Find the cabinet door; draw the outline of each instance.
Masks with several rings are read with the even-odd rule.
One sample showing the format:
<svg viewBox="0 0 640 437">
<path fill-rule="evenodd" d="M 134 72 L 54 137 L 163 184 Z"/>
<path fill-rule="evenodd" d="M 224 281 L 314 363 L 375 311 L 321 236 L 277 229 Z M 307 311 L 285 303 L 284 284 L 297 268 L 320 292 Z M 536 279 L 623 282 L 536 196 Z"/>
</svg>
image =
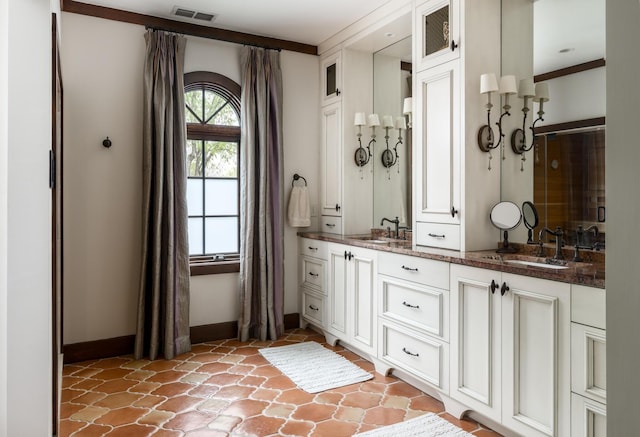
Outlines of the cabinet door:
<svg viewBox="0 0 640 437">
<path fill-rule="evenodd" d="M 451 273 L 451 377 L 450 396 L 493 420 L 501 421 L 501 340 L 500 323 L 501 313 L 500 272 L 457 265 L 453 264 L 450 269 Z"/>
<path fill-rule="evenodd" d="M 414 180 L 416 221 L 459 224 L 460 194 L 460 90 L 459 65 L 456 60 L 417 74 L 417 92 L 421 94 L 415 116 L 415 139 L 414 144 L 416 173 Z"/>
<path fill-rule="evenodd" d="M 375 355 L 375 346 L 374 342 L 375 334 L 374 322 L 375 296 L 375 264 L 376 252 L 356 247 L 350 249 L 352 256 L 350 261 L 348 261 L 352 276 L 349 282 L 349 286 L 353 291 L 353 309 L 349 312 L 354 315 L 353 322 L 353 334 L 352 339 L 355 346 L 366 352 Z"/>
<path fill-rule="evenodd" d="M 341 89 L 342 83 L 342 72 L 341 53 L 340 51 L 323 59 L 321 63 L 322 85 L 322 104 L 324 105 L 336 102 L 340 100 L 342 91 Z"/>
<path fill-rule="evenodd" d="M 333 244 L 328 244 L 329 255 L 328 312 L 328 331 L 340 339 L 345 339 L 347 334 L 347 294 L 348 266 L 347 261 L 348 246 Z"/>
<path fill-rule="evenodd" d="M 417 69 L 422 70 L 451 60 L 459 57 L 460 18 L 460 0 L 432 0 L 426 2 L 417 8 L 415 16 L 415 48 L 416 52 L 414 58 L 417 62 Z"/>
<path fill-rule="evenodd" d="M 342 147 L 341 124 L 341 103 L 336 103 L 322 108 L 322 139 L 321 176 L 322 180 L 321 185 L 321 196 L 322 214 L 330 216 L 341 216 L 342 192 Z"/>
<path fill-rule="evenodd" d="M 570 318 L 570 285 L 563 283 L 504 273 L 501 277 L 510 290 L 501 298 L 502 308 L 502 369 L 503 377 L 502 398 L 503 406 L 502 423 L 507 427 L 523 435 L 534 437 L 544 436 L 569 435 L 570 427 Z"/>
<path fill-rule="evenodd" d="M 576 394 L 572 394 L 572 402 L 571 413 L 572 417 L 571 434 L 574 437 L 606 437 L 606 405 L 594 401 L 583 397 Z"/>
</svg>

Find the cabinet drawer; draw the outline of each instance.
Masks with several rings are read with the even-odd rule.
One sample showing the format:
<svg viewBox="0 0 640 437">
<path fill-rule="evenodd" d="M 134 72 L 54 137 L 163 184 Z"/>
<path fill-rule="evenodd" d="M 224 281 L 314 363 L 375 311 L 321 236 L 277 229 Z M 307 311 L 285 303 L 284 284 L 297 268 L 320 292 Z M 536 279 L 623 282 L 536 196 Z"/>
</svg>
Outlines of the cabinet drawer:
<svg viewBox="0 0 640 437">
<path fill-rule="evenodd" d="M 318 258 L 326 260 L 327 258 L 327 245 L 325 241 L 316 240 L 307 238 L 299 238 L 299 254 L 302 255 Z"/>
<path fill-rule="evenodd" d="M 410 330 L 381 321 L 380 325 L 380 358 L 393 366 L 407 371 L 443 390 L 447 377 L 442 373 L 448 364 L 446 360 L 448 351 L 447 344 L 424 336 L 420 336 Z"/>
<path fill-rule="evenodd" d="M 606 332 L 603 330 L 575 323 L 571 323 L 571 387 L 573 392 L 606 404 Z"/>
<path fill-rule="evenodd" d="M 320 327 L 324 327 L 324 298 L 311 293 L 307 290 L 303 290 L 302 295 L 302 316 L 308 321 Z"/>
<path fill-rule="evenodd" d="M 378 256 L 379 264 L 378 269 L 379 273 L 443 289 L 449 289 L 449 263 L 406 255 L 395 254 L 381 251 Z"/>
<path fill-rule="evenodd" d="M 460 229 L 459 225 L 455 224 L 427 223 L 423 222 L 417 222 L 417 228 L 414 237 L 417 245 L 437 247 L 442 248 L 456 250 L 460 250 Z"/>
<path fill-rule="evenodd" d="M 446 340 L 446 322 L 448 311 L 448 292 L 444 290 L 422 286 L 414 283 L 403 281 L 398 279 L 379 275 L 379 288 L 381 292 L 380 315 L 409 325 Z"/>
<path fill-rule="evenodd" d="M 571 290 L 571 321 L 580 323 L 602 329 L 606 329 L 606 293 L 604 289 L 583 286 L 573 284 Z"/>
<path fill-rule="evenodd" d="M 342 222 L 341 217 L 333 216 L 327 216 L 323 215 L 321 218 L 321 232 L 324 232 L 338 234 L 342 234 Z"/>
<path fill-rule="evenodd" d="M 324 280 L 325 276 L 324 272 L 325 266 L 325 261 L 306 257 L 301 258 L 302 272 L 301 285 L 311 288 L 320 292 L 325 292 Z"/>
</svg>

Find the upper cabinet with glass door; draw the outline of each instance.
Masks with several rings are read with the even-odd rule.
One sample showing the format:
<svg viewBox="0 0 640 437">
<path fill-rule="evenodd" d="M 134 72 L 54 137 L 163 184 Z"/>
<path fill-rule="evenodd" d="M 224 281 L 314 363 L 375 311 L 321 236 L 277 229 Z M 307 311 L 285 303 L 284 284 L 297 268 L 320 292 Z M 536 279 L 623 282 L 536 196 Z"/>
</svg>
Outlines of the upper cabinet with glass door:
<svg viewBox="0 0 640 437">
<path fill-rule="evenodd" d="M 322 106 L 333 103 L 341 100 L 342 72 L 341 51 L 339 51 L 334 54 L 326 57 L 321 61 L 322 65 L 321 69 L 322 73 Z"/>
<path fill-rule="evenodd" d="M 415 56 L 418 70 L 423 70 L 459 57 L 459 39 L 460 9 L 459 0 L 429 0 L 417 6 L 415 17 L 415 29 L 416 33 Z"/>
</svg>

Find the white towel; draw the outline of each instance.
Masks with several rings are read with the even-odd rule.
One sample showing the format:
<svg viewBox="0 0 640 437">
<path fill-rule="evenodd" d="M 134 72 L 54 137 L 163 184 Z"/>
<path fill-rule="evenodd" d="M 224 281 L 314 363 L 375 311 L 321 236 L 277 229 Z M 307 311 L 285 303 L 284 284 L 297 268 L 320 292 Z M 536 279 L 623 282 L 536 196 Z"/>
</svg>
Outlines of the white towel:
<svg viewBox="0 0 640 437">
<path fill-rule="evenodd" d="M 289 225 L 293 227 L 307 227 L 311 225 L 310 214 L 310 208 L 308 192 L 306 186 L 294 186 L 291 191 L 288 208 L 288 213 Z"/>
</svg>

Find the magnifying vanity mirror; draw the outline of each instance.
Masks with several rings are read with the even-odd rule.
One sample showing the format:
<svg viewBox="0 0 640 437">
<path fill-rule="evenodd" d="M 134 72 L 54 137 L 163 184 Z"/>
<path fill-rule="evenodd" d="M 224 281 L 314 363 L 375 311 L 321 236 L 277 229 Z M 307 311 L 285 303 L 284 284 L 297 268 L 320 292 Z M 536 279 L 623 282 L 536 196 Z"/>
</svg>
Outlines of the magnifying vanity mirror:
<svg viewBox="0 0 640 437">
<path fill-rule="evenodd" d="M 508 231 L 516 228 L 520 223 L 522 219 L 522 215 L 518 206 L 512 202 L 505 201 L 495 204 L 490 213 L 490 220 L 494 226 L 503 231 L 503 242 L 501 247 L 495 251 L 498 253 L 513 253 L 518 252 L 516 248 L 509 245 L 508 235 Z"/>
<path fill-rule="evenodd" d="M 537 243 L 533 240 L 533 229 L 537 227 L 539 222 L 539 219 L 537 211 L 533 203 L 529 201 L 525 201 L 522 206 L 522 212 L 523 220 L 524 224 L 528 231 L 527 244 L 533 244 Z"/>
</svg>

